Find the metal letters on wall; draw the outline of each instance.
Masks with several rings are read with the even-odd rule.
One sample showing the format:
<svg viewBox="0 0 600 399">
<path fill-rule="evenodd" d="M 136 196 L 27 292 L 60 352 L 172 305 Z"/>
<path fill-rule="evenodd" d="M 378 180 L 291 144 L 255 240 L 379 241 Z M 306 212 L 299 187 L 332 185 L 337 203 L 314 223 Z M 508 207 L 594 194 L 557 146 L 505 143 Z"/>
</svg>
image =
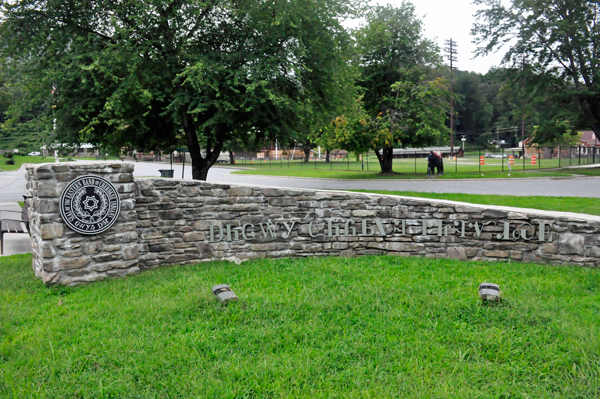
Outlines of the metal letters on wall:
<svg viewBox="0 0 600 399">
<path fill-rule="evenodd" d="M 118 218 L 120 209 L 120 202 L 118 192 L 112 183 L 105 179 L 94 175 L 85 175 L 77 178 L 70 182 L 64 189 L 60 198 L 60 213 L 65 223 L 73 230 L 79 233 L 89 235 L 98 234 L 104 232 L 112 226 Z"/>
<path fill-rule="evenodd" d="M 433 220 L 426 219 L 416 220 L 396 219 L 385 221 L 378 218 L 370 220 L 366 219 L 357 220 L 343 219 L 314 220 L 309 223 L 307 232 L 309 236 L 314 238 L 320 236 L 329 238 L 342 237 L 386 237 L 390 235 L 411 236 L 415 235 L 428 236 L 433 235 L 441 237 L 456 236 L 460 238 L 480 238 L 486 228 L 494 228 L 495 233 L 489 235 L 490 240 L 514 241 L 521 240 L 527 241 L 552 242 L 554 239 L 551 230 L 551 223 L 541 222 L 534 224 L 521 221 L 482 221 L 471 223 L 461 220 L 446 222 L 439 219 Z M 228 224 L 224 226 L 212 225 L 209 230 L 209 242 L 230 242 L 242 240 L 253 240 L 258 237 L 265 241 L 273 241 L 280 236 L 284 239 L 291 237 L 294 227 L 298 225 L 296 221 L 278 221 L 274 222 L 270 221 L 256 224 L 248 223 L 238 226 Z"/>
</svg>

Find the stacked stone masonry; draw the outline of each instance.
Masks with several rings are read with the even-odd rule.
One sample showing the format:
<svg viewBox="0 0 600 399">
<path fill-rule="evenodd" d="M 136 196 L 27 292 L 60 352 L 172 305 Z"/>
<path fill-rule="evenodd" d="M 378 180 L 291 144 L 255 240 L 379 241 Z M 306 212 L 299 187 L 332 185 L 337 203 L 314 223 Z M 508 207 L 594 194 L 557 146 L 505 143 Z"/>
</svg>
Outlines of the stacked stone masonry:
<svg viewBox="0 0 600 399">
<path fill-rule="evenodd" d="M 133 179 L 133 164 L 117 162 L 90 164 L 72 163 L 29 166 L 27 172 L 28 207 L 31 221 L 34 271 L 47 284 L 78 284 L 116 276 L 123 276 L 159 266 L 219 260 L 242 261 L 250 259 L 319 256 L 399 255 L 464 260 L 505 260 L 598 267 L 600 260 L 600 217 L 497 207 L 486 207 L 446 201 L 357 193 L 226 185 L 178 179 Z M 116 186 L 121 200 L 121 210 L 118 220 L 107 232 L 97 235 L 83 235 L 70 230 L 62 221 L 59 210 L 59 197 L 66 184 L 78 176 L 89 174 L 104 177 Z"/>
</svg>

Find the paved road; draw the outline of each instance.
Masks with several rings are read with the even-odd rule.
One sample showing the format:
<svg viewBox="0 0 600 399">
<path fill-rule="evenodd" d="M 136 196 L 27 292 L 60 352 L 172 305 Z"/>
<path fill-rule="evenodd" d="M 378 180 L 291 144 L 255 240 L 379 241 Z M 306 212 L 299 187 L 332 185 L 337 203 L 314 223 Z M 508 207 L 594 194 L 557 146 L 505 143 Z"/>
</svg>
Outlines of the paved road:
<svg viewBox="0 0 600 399">
<path fill-rule="evenodd" d="M 235 175 L 230 174 L 231 170 L 223 168 L 216 168 L 209 173 L 208 181 L 232 184 L 253 184 L 266 186 L 323 189 L 356 190 L 407 191 L 445 193 L 453 193 L 530 196 L 562 196 L 593 197 L 600 198 L 600 177 L 564 178 L 508 179 L 472 179 L 450 180 L 344 180 L 275 177 L 271 176 Z"/>
<path fill-rule="evenodd" d="M 23 201 L 23 196 L 25 192 L 25 173 L 24 168 L 16 171 L 0 171 L 0 203 Z"/>
<path fill-rule="evenodd" d="M 405 191 L 502 195 L 539 196 L 571 196 L 600 198 L 600 177 L 562 178 L 504 179 L 422 180 L 347 180 L 296 178 L 265 176 L 241 175 L 230 174 L 237 169 L 213 167 L 210 171 L 208 177 L 209 182 L 229 184 L 251 184 L 278 187 L 286 187 L 314 189 L 326 189 L 355 190 L 360 189 L 390 191 Z M 12 202 L 21 201 L 25 186 L 24 171 L 20 170 L 13 172 L 0 172 L 0 202 Z M 134 176 L 139 177 L 151 177 L 160 175 L 159 169 L 168 169 L 169 165 L 144 162 L 135 163 L 135 169 Z M 180 165 L 174 165 L 174 173 L 176 178 L 181 178 L 182 169 Z M 188 164 L 185 169 L 184 178 L 191 178 L 191 171 Z"/>
</svg>

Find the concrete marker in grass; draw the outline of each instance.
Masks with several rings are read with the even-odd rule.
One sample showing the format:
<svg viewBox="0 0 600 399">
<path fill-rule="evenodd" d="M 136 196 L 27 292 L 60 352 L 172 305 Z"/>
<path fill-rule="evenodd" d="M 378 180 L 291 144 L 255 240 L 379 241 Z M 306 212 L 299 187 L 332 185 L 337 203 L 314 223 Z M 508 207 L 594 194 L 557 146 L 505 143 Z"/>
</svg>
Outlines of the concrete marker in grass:
<svg viewBox="0 0 600 399">
<path fill-rule="evenodd" d="M 212 287 L 212 293 L 216 296 L 220 303 L 226 304 L 231 301 L 235 301 L 239 299 L 236 295 L 227 284 L 223 284 Z"/>
</svg>

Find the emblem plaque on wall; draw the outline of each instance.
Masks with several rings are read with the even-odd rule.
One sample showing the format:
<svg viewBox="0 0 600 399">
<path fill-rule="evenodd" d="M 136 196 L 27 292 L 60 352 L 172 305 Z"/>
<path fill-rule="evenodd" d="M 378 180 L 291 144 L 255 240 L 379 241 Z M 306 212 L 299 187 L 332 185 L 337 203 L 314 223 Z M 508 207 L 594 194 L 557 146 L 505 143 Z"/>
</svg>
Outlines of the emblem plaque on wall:
<svg viewBox="0 0 600 399">
<path fill-rule="evenodd" d="M 120 202 L 118 192 L 112 183 L 105 179 L 94 175 L 85 175 L 77 178 L 70 182 L 64 189 L 60 198 L 60 213 L 65 223 L 73 230 L 79 233 L 88 235 L 99 234 L 109 229 L 115 222 L 119 216 L 120 206 Z"/>
</svg>

